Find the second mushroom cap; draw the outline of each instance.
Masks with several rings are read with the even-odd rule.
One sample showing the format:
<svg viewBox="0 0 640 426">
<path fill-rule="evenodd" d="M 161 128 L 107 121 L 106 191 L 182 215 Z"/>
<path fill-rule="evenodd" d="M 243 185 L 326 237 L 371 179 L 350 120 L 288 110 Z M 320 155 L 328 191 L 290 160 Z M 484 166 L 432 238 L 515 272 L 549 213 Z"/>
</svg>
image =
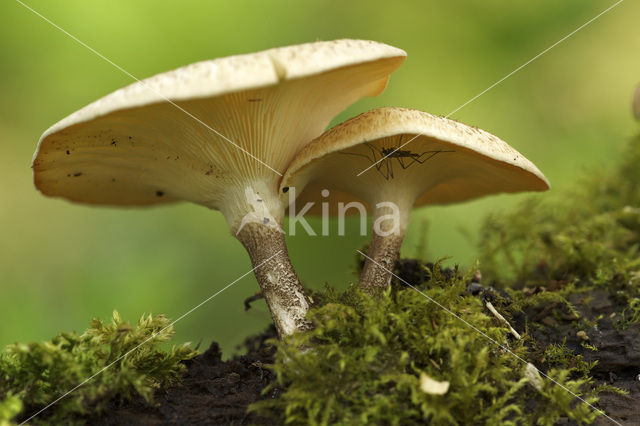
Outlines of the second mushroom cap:
<svg viewBox="0 0 640 426">
<path fill-rule="evenodd" d="M 366 264 L 361 279 L 361 286 L 386 286 L 405 232 L 412 206 L 455 203 L 502 192 L 543 191 L 549 188 L 548 181 L 535 165 L 499 138 L 482 130 L 420 111 L 398 108 L 381 108 L 367 112 L 336 126 L 317 138 L 295 157 L 281 183 L 281 195 L 285 197 L 289 189 L 297 195 L 297 205 L 314 202 L 316 206 L 321 202 L 328 203 L 333 213 L 340 212 L 340 205 L 335 202 L 360 201 L 373 211 L 374 231 L 369 253 L 372 261 L 388 272 L 380 274 L 369 271 Z M 391 216 L 397 212 L 397 223 L 379 223 L 377 219 Z"/>
<path fill-rule="evenodd" d="M 346 201 L 363 201 L 369 204 L 385 200 L 386 196 L 413 198 L 412 205 L 440 205 L 466 201 L 490 194 L 529 191 L 543 191 L 549 189 L 548 181 L 535 165 L 501 139 L 481 129 L 417 110 L 389 107 L 375 109 L 357 116 L 328 130 L 302 150 L 293 160 L 281 182 L 281 194 L 286 197 L 287 188 L 294 187 L 300 202 L 321 200 L 320 191 L 325 188 L 335 193 L 328 198 Z"/>
</svg>

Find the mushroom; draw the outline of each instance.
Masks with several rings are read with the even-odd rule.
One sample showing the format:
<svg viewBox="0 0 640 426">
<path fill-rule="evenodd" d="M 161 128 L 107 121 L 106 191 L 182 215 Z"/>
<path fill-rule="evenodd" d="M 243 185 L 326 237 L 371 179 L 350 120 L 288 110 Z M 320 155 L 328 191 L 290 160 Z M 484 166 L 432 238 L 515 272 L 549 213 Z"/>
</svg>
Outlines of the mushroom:
<svg viewBox="0 0 640 426">
<path fill-rule="evenodd" d="M 49 128 L 41 137 L 33 161 L 35 186 L 44 194 L 86 204 L 120 206 L 144 206 L 190 201 L 222 212 L 232 232 L 247 249 L 257 278 L 281 337 L 307 327 L 306 314 L 308 302 L 288 257 L 281 226 L 285 207 L 279 198 L 278 183 L 286 166 L 303 146 L 322 133 L 335 115 L 363 96 L 375 96 L 384 90 L 390 74 L 401 65 L 406 56 L 405 51 L 380 43 L 358 39 L 311 43 L 199 62 L 140 81 L 118 90 L 88 105 Z"/>
<path fill-rule="evenodd" d="M 502 140 L 484 131 L 458 122 L 419 111 L 399 108 L 381 108 L 364 113 L 332 128 L 306 146 L 295 158 L 283 178 L 280 192 L 295 192 L 299 204 L 322 201 L 333 209 L 324 209 L 335 215 L 337 201 L 337 215 L 344 215 L 347 209 L 358 206 L 347 202 L 359 201 L 373 211 L 373 232 L 367 258 L 360 279 L 360 287 L 369 292 L 388 287 L 393 269 L 406 229 L 413 206 L 455 203 L 501 192 L 544 191 L 550 187 L 546 178 L 533 164 Z"/>
<path fill-rule="evenodd" d="M 640 85 L 639 83 L 635 91 L 633 102 L 633 109 L 635 117 L 635 118 L 640 120 Z"/>
</svg>

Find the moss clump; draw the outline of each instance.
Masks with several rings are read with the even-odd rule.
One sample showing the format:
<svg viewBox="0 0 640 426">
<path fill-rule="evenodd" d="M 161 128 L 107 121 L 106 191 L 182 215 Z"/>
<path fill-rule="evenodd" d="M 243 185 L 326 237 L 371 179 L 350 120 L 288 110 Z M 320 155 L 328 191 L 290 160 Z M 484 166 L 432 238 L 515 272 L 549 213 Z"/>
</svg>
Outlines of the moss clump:
<svg viewBox="0 0 640 426">
<path fill-rule="evenodd" d="M 194 357 L 196 353 L 188 344 L 172 347 L 168 352 L 158 348 L 160 344 L 169 340 L 175 334 L 167 319 L 162 315 L 141 317 L 135 328 L 123 321 L 115 310 L 110 324 L 94 318 L 91 327 L 81 334 L 63 332 L 47 342 L 9 345 L 0 356 L 0 395 L 7 395 L 6 399 L 0 401 L 0 423 L 8 424 L 11 419 L 26 419 L 90 377 L 96 375 L 89 382 L 79 387 L 34 419 L 33 423 L 66 423 L 81 422 L 81 416 L 99 412 L 112 400 L 126 400 L 138 394 L 150 402 L 157 388 L 176 381 L 184 368 L 181 361 Z"/>
<path fill-rule="evenodd" d="M 352 287 L 342 294 L 330 288 L 313 296 L 320 304 L 309 312 L 316 328 L 309 332 L 295 335 L 286 342 L 274 342 L 278 349 L 274 370 L 278 379 L 269 388 L 282 388 L 279 397 L 258 402 L 251 408 L 279 422 L 294 424 L 410 424 L 429 422 L 436 424 L 551 424 L 562 416 L 586 423 L 593 421 L 599 414 L 573 397 L 567 389 L 593 404 L 597 400 L 588 375 L 561 362 L 545 374 L 557 382 L 526 374 L 527 364 L 520 359 L 531 359 L 526 339 L 515 340 L 501 322 L 489 313 L 482 300 L 465 291 L 470 277 L 460 277 L 457 271 L 446 274 L 436 265 L 431 268 L 423 267 L 429 278 L 414 289 L 400 286 L 373 298 Z M 428 394 L 421 389 L 420 377 L 425 374 L 433 379 L 451 383 L 445 395 Z"/>
<path fill-rule="evenodd" d="M 295 424 L 412 424 L 428 422 L 435 424 L 553 424 L 562 417 L 588 424 L 601 414 L 584 403 L 596 404 L 600 394 L 619 420 L 638 418 L 628 390 L 633 390 L 637 356 L 629 346 L 637 343 L 640 322 L 640 139 L 632 142 L 621 164 L 614 170 L 590 172 L 565 192 L 530 198 L 513 211 L 491 215 L 486 221 L 479 242 L 482 273 L 490 287 L 470 283 L 472 274 L 462 279 L 456 271 L 443 271 L 437 266 L 411 261 L 399 265 L 400 275 L 408 270 L 415 289 L 399 286 L 373 299 L 352 288 L 342 294 L 330 289 L 314 297 L 321 302 L 309 314 L 317 328 L 283 342 L 273 342 L 279 348 L 273 368 L 278 379 L 270 388 L 280 388 L 281 396 L 254 404 L 252 409 L 279 422 Z M 524 335 L 522 340 L 511 338 L 505 325 L 489 314 L 483 302 L 489 300 Z M 446 395 L 434 395 L 421 391 L 420 375 L 451 383 Z M 543 378 L 526 362 L 534 364 L 545 373 Z M 614 380 L 627 390 L 610 386 Z M 623 398 L 611 405 L 612 396 Z M 601 380 L 597 386 L 593 374 Z"/>
<path fill-rule="evenodd" d="M 21 399 L 17 396 L 11 394 L 7 394 L 2 401 L 0 399 L 0 426 L 9 426 L 13 424 L 12 420 L 22 411 L 23 405 Z"/>
<path fill-rule="evenodd" d="M 621 328 L 640 322 L 640 184 L 640 138 L 630 144 L 619 167 L 612 170 L 594 171 L 581 178 L 567 190 L 542 198 L 536 196 L 510 212 L 493 214 L 485 221 L 479 245 L 484 274 L 493 280 L 495 286 L 519 288 L 572 286 L 572 290 L 585 292 L 594 288 L 601 288 L 607 291 L 612 299 L 623 308 L 616 324 Z"/>
</svg>

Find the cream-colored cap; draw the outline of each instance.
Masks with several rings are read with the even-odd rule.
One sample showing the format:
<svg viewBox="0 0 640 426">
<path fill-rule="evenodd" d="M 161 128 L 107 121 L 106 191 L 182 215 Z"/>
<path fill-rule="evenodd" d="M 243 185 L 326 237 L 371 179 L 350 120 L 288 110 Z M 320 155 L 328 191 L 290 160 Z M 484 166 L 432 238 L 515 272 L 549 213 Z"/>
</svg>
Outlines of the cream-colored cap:
<svg viewBox="0 0 640 426">
<path fill-rule="evenodd" d="M 137 206 L 185 200 L 222 210 L 244 196 L 246 187 L 254 182 L 274 182 L 275 190 L 281 174 L 296 152 L 324 130 L 334 116 L 362 96 L 375 96 L 383 90 L 390 74 L 401 65 L 407 55 L 401 50 L 378 42 L 357 40 L 337 40 L 271 49 L 266 51 L 200 62 L 154 76 L 118 90 L 90 104 L 55 124 L 41 136 L 33 161 L 35 184 L 42 193 L 82 203 Z"/>
<path fill-rule="evenodd" d="M 403 201 L 412 205 L 447 204 L 468 200 L 491 194 L 527 191 L 543 191 L 549 188 L 548 181 L 535 165 L 501 139 L 480 129 L 468 126 L 452 120 L 419 111 L 399 108 L 380 108 L 362 114 L 330 129 L 304 148 L 294 159 L 281 182 L 281 197 L 285 198 L 289 188 L 295 187 L 299 205 L 312 201 L 324 201 L 335 207 L 336 202 L 363 201 L 369 205 L 384 201 Z M 324 189 L 329 190 L 329 197 L 322 197 L 319 192 Z M 394 154 L 384 157 L 397 149 Z"/>
</svg>

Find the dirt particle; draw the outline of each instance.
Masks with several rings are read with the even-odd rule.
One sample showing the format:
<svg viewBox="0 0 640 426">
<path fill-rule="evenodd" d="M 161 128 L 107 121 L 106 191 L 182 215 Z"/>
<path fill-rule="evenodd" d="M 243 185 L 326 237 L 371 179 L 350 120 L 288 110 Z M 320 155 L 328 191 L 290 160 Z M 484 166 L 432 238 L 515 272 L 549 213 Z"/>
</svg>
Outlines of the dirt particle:
<svg viewBox="0 0 640 426">
<path fill-rule="evenodd" d="M 162 191 L 156 191 L 156 195 L 157 197 L 161 197 L 164 196 L 164 192 Z"/>
<path fill-rule="evenodd" d="M 75 177 L 83 176 L 82 175 L 83 173 L 81 172 L 77 172 L 72 175 Z"/>
<path fill-rule="evenodd" d="M 113 146 L 117 146 L 117 143 L 115 139 L 112 139 L 111 141 L 111 145 Z"/>
<path fill-rule="evenodd" d="M 581 330 L 576 333 L 576 336 L 585 341 L 588 341 L 589 339 L 589 338 L 585 331 Z"/>
<path fill-rule="evenodd" d="M 552 327 L 556 325 L 556 321 L 550 316 L 545 316 L 547 317 L 542 318 L 541 323 L 549 327 Z"/>
<path fill-rule="evenodd" d="M 289 187 L 284 187 L 282 191 L 284 192 L 282 193 L 287 193 L 289 191 Z"/>
<path fill-rule="evenodd" d="M 66 155 L 70 155 L 70 151 L 68 150 L 66 150 Z"/>
</svg>

